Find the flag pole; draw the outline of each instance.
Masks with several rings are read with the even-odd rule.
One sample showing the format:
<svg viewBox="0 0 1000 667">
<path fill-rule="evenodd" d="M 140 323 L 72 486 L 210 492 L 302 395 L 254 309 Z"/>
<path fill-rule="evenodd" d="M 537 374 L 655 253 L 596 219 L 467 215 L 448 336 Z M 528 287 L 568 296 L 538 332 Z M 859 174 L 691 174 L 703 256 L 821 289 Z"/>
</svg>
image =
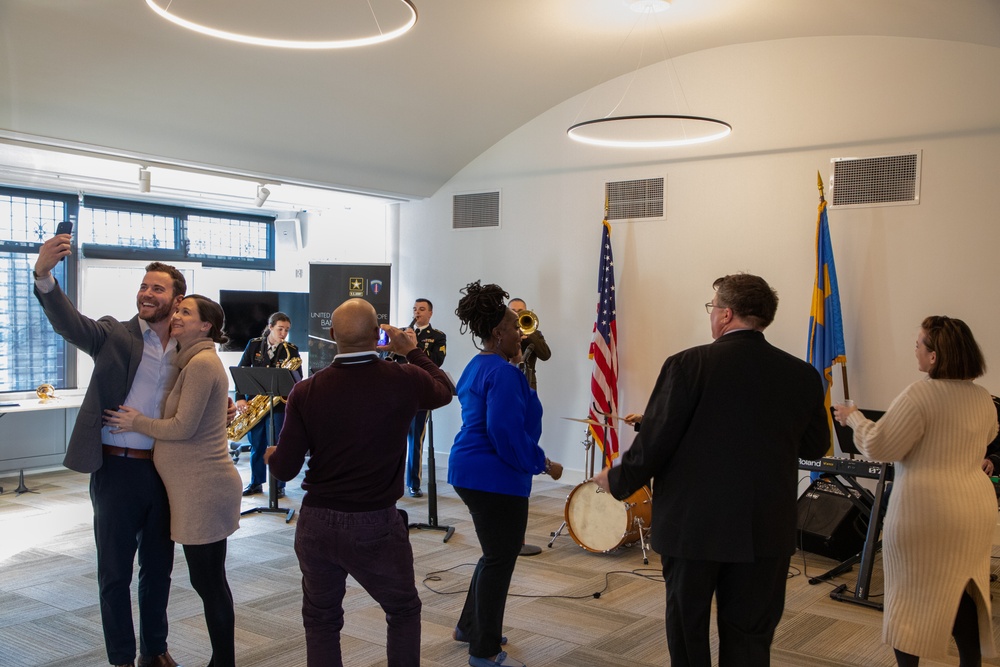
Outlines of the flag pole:
<svg viewBox="0 0 1000 667">
<path fill-rule="evenodd" d="M 846 400 L 850 398 L 848 379 L 846 366 L 846 362 L 842 363 L 841 364 L 844 400 Z M 817 170 L 817 185 L 819 193 L 819 200 L 821 206 L 826 204 L 823 179 L 819 170 Z"/>
</svg>

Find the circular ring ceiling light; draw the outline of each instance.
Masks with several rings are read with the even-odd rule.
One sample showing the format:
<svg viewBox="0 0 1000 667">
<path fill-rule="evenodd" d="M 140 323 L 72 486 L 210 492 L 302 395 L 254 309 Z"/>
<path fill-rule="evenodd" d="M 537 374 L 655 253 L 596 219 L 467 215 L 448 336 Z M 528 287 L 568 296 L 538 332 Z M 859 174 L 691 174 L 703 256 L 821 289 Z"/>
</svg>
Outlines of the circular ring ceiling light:
<svg viewBox="0 0 1000 667">
<path fill-rule="evenodd" d="M 703 143 L 717 140 L 731 134 L 732 126 L 721 120 L 705 117 L 667 114 L 608 117 L 576 123 L 567 130 L 568 137 L 576 141 L 597 146 L 635 148 L 672 147 Z"/>
<path fill-rule="evenodd" d="M 290 39 L 237 33 L 209 26 L 183 17 L 169 10 L 174 0 L 146 0 L 146 4 L 161 17 L 183 28 L 212 37 L 253 45 L 293 49 L 334 49 L 349 48 L 372 45 L 392 40 L 403 35 L 415 25 L 418 11 L 411 0 L 396 0 L 405 13 L 405 17 L 399 26 L 385 32 L 376 19 L 376 32 L 368 36 L 318 40 L 308 40 Z"/>
</svg>

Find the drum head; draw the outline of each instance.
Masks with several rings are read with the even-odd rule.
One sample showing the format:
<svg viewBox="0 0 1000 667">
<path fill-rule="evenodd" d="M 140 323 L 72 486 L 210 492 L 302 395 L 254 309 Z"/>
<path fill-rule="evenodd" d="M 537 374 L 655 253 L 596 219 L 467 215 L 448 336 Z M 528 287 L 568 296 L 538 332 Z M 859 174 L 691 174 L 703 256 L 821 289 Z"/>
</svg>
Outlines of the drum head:
<svg viewBox="0 0 1000 667">
<path fill-rule="evenodd" d="M 623 541 L 630 528 L 631 519 L 628 515 L 627 506 L 609 493 L 599 492 L 599 487 L 591 480 L 577 486 L 566 500 L 565 517 L 570 536 L 583 548 L 591 551 L 604 553 L 617 548 Z"/>
</svg>

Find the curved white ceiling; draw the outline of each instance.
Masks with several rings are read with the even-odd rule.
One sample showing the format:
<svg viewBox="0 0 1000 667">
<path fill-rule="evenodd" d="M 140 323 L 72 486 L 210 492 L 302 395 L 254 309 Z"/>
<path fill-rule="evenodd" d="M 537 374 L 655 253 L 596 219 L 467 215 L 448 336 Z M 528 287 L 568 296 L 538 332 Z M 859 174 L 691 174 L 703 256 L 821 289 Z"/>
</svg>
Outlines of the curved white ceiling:
<svg viewBox="0 0 1000 667">
<path fill-rule="evenodd" d="M 624 40 L 635 19 L 624 0 L 506 0 L 502 2 L 415 0 L 420 16 L 416 28 L 399 40 L 371 48 L 336 52 L 291 52 L 234 44 L 187 32 L 160 19 L 140 0 L 53 2 L 9 0 L 0 5 L 0 130 L 82 143 L 258 174 L 269 174 L 360 191 L 418 198 L 431 195 L 460 169 L 517 128 L 579 94 L 634 69 L 638 60 L 639 39 Z M 738 44 L 802 37 L 849 35 L 916 37 L 1000 47 L 1000 4 L 990 0 L 879 2 L 849 0 L 823 5 L 795 0 L 675 0 L 670 10 L 661 14 L 668 57 Z M 296 0 L 298 12 L 327 0 Z"/>
</svg>

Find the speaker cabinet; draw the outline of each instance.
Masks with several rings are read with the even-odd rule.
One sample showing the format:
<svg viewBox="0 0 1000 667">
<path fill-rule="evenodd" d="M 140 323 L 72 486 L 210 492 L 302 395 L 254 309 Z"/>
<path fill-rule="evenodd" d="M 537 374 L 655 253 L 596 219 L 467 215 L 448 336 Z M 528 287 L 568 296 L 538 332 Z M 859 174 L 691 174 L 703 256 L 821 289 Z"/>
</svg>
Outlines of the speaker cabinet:
<svg viewBox="0 0 1000 667">
<path fill-rule="evenodd" d="M 816 480 L 799 498 L 797 508 L 797 545 L 804 551 L 840 561 L 845 560 L 859 553 L 864 545 L 868 524 L 867 518 L 845 493 L 836 486 L 822 480 Z"/>
<path fill-rule="evenodd" d="M 301 223 L 298 218 L 292 218 L 288 219 L 276 219 L 274 225 L 275 232 L 276 246 L 297 251 L 302 249 L 302 242 Z"/>
</svg>

